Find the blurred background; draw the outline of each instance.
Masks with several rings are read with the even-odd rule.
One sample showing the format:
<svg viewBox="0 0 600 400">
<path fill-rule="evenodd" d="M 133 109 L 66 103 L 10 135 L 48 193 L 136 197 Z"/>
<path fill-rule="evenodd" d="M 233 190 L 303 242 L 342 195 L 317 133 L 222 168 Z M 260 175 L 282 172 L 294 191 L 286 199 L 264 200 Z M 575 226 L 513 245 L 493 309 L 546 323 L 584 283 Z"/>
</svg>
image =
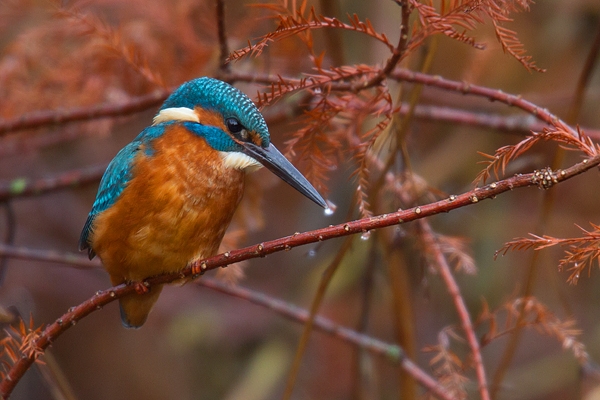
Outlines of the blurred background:
<svg viewBox="0 0 600 400">
<path fill-rule="evenodd" d="M 123 103 L 135 97 L 174 87 L 194 77 L 215 74 L 220 64 L 214 1 L 95 0 L 83 2 L 11 1 L 0 2 L 0 118 L 13 119 L 37 110 L 59 110 L 109 103 Z M 123 329 L 116 302 L 87 317 L 63 335 L 49 350 L 51 368 L 61 371 L 76 399 L 280 399 L 303 327 L 267 309 L 195 284 L 167 287 L 142 330 Z M 556 269 L 565 249 L 553 248 L 540 252 L 535 273 L 530 273 L 533 251 L 513 252 L 494 260 L 494 253 L 508 241 L 531 233 L 565 237 L 581 236 L 579 228 L 598 222 L 599 173 L 596 169 L 556 186 L 552 210 L 543 232 L 537 231 L 545 191 L 524 188 L 429 220 L 437 233 L 465 238 L 478 271 L 474 275 L 455 274 L 474 321 L 487 303 L 492 311 L 522 295 L 530 278 L 533 295 L 561 320 L 573 319 L 594 362 L 600 359 L 600 273 L 594 268 L 575 285 L 567 284 L 568 272 Z M 578 80 L 600 24 L 600 3 L 596 0 L 544 0 L 531 5 L 530 12 L 517 13 L 507 27 L 517 32 L 527 51 L 546 73 L 530 72 L 503 51 L 488 23 L 478 27 L 472 34 L 488 47 L 481 51 L 441 36 L 429 73 L 515 93 L 563 118 L 567 118 Z M 39 179 L 108 162 L 150 122 L 159 104 L 143 111 L 122 116 L 0 134 L 0 183 L 8 184 L 18 178 Z M 331 217 L 265 170 L 249 176 L 245 195 L 223 247 L 227 250 L 356 218 L 354 164 L 340 161 L 319 188 L 338 208 Z M 478 152 L 492 154 L 500 146 L 517 143 L 525 133 L 415 118 L 410 125 L 407 144 L 414 172 L 439 193 L 459 194 L 470 189 L 484 159 Z M 365 241 L 356 235 L 326 294 L 320 313 L 343 325 L 356 328 L 367 315 L 366 333 L 391 343 L 397 342 L 397 309 L 389 276 L 389 252 L 384 256 L 375 235 Z M 309 340 L 292 399 L 401 398 L 399 367 L 316 331 Z M 31 314 L 36 326 L 50 322 L 110 284 L 103 269 L 77 269 L 59 264 L 12 259 L 6 262 L 0 294 L 0 306 L 17 310 L 27 320 Z M 523 333 L 496 396 L 501 399 L 537 399 L 600 398 L 594 390 L 600 382 L 549 334 L 528 327 Z M 16 246 L 76 253 L 79 234 L 96 195 L 97 181 L 42 195 L 15 199 L 0 209 L 0 238 L 13 234 Z M 430 270 L 408 226 L 384 230 L 394 238 L 394 258 L 405 267 L 405 301 L 415 337 L 416 361 L 426 371 L 434 354 L 420 350 L 438 343 L 439 333 L 449 326 L 461 334 L 457 314 L 442 279 Z M 239 284 L 308 309 L 322 275 L 345 240 L 338 239 L 248 261 Z M 294 37 L 269 46 L 262 55 L 230 64 L 233 72 L 279 74 L 295 78 L 314 71 L 301 41 Z M 271 12 L 246 1 L 225 0 L 229 50 L 234 50 L 277 28 Z M 315 1 L 317 12 L 346 19 L 346 14 L 357 14 L 397 43 L 401 8 L 392 1 L 347 1 L 330 2 L 328 11 Z M 328 51 L 323 30 L 314 31 L 315 49 L 326 50 L 326 64 L 334 54 L 347 64 L 382 64 L 390 56 L 386 48 L 365 35 L 342 31 L 338 50 Z M 424 87 L 419 104 L 459 108 L 478 113 L 516 116 L 524 124 L 531 121 L 518 110 L 477 98 Z M 282 150 L 301 120 L 281 113 L 299 100 L 292 95 L 264 109 L 273 141 Z M 593 133 L 600 128 L 600 76 L 596 62 L 579 115 L 574 122 Z M 546 142 L 510 165 L 506 176 L 549 166 L 558 147 Z M 55 399 L 39 370 L 33 367 L 16 388 L 13 399 Z M 481 349 L 490 382 L 499 367 L 511 337 L 507 334 Z M 469 365 L 467 344 L 452 339 L 452 350 Z M 478 396 L 472 368 L 462 372 L 470 379 L 466 386 L 470 399 Z M 238 270 L 206 274 L 229 282 L 238 279 Z M 427 41 L 403 66 L 414 67 L 431 42 Z M 237 86 L 252 97 L 262 87 L 242 82 Z M 563 167 L 580 161 L 580 154 L 566 153 Z M 482 337 L 488 328 L 484 323 L 475 330 Z M 366 292 L 370 293 L 367 313 L 363 313 Z M 355 372 L 358 358 L 363 372 Z"/>
</svg>

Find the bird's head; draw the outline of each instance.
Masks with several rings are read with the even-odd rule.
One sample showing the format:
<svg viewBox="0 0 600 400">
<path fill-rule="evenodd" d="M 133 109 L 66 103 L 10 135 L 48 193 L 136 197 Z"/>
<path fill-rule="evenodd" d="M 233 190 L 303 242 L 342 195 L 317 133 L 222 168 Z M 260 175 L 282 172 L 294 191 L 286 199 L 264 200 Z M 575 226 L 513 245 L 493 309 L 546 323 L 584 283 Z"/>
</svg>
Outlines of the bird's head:
<svg viewBox="0 0 600 400">
<path fill-rule="evenodd" d="M 204 138 L 211 147 L 220 152 L 227 167 L 250 171 L 264 166 L 304 195 L 322 207 L 327 207 L 325 201 L 309 182 L 277 149 L 271 142 L 267 125 L 262 115 L 248 96 L 227 83 L 213 78 L 203 77 L 184 83 L 167 98 L 154 119 L 154 125 L 169 122 L 177 122 L 182 124 L 193 133 Z"/>
</svg>

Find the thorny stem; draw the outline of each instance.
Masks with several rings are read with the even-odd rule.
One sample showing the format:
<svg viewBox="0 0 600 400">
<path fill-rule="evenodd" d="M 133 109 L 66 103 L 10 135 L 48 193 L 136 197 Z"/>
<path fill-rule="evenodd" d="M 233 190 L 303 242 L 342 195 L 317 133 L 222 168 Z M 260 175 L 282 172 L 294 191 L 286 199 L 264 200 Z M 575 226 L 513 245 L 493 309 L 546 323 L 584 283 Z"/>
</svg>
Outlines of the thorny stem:
<svg viewBox="0 0 600 400">
<path fill-rule="evenodd" d="M 432 250 L 436 266 L 442 277 L 453 301 L 469 346 L 471 350 L 477 378 L 480 396 L 482 400 L 490 400 L 490 395 L 488 388 L 486 375 L 481 354 L 479 342 L 476 336 L 470 316 L 459 287 L 455 279 L 444 255 L 440 248 L 439 244 L 435 238 L 430 226 L 421 219 L 419 226 L 423 234 L 423 239 L 427 244 L 427 248 Z"/>
<path fill-rule="evenodd" d="M 191 277 L 195 278 L 207 271 L 252 258 L 256 258 L 306 244 L 332 239 L 421 219 L 493 198 L 502 193 L 518 188 L 531 186 L 548 187 L 539 182 L 539 172 L 518 175 L 480 187 L 456 196 L 409 209 L 358 220 L 289 236 L 227 252 L 192 263 L 178 273 L 164 274 L 144 280 L 149 287 Z M 24 355 L 12 366 L 0 384 L 0 396 L 8 398 L 19 381 L 40 353 L 70 327 L 89 314 L 122 296 L 135 293 L 135 285 L 127 285 L 123 284 L 103 291 L 98 291 L 96 295 L 70 310 L 52 324 L 48 325 L 33 342 L 34 346 L 38 351 Z M 600 155 L 585 160 L 568 168 L 554 172 L 554 183 L 562 182 L 599 165 Z"/>
</svg>

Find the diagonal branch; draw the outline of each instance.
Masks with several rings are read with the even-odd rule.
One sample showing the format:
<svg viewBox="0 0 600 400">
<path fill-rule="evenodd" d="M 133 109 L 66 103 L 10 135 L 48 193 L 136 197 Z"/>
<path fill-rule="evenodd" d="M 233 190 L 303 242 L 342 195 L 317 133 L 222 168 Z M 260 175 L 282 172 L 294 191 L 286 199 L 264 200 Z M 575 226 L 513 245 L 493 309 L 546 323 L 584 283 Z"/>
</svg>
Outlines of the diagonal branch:
<svg viewBox="0 0 600 400">
<path fill-rule="evenodd" d="M 548 182 L 539 180 L 539 172 L 517 175 L 485 186 L 476 188 L 463 194 L 409 209 L 362 219 L 281 238 L 227 252 L 192 263 L 178 273 L 164 274 L 143 281 L 149 286 L 168 283 L 187 278 L 196 278 L 206 271 L 253 258 L 263 257 L 270 254 L 307 244 L 332 239 L 421 219 L 477 203 L 483 200 L 494 198 L 498 195 L 521 187 L 536 186 L 545 189 L 600 165 L 600 155 L 586 159 L 566 169 L 551 172 L 552 179 Z M 135 286 L 123 284 L 103 291 L 98 291 L 94 296 L 70 310 L 53 323 L 49 325 L 31 342 L 36 351 L 23 354 L 21 358 L 10 368 L 4 380 L 0 384 L 0 396 L 8 397 L 24 374 L 44 350 L 64 332 L 83 318 L 107 304 L 123 296 L 135 293 Z"/>
<path fill-rule="evenodd" d="M 315 329 L 325 333 L 378 355 L 385 357 L 392 362 L 397 363 L 425 388 L 440 398 L 447 400 L 451 400 L 442 387 L 429 375 L 410 360 L 400 346 L 388 343 L 339 325 L 324 317 L 311 315 L 308 311 L 279 299 L 268 296 L 263 293 L 239 286 L 227 284 L 216 279 L 206 277 L 196 282 L 197 285 L 201 286 L 242 299 L 274 311 L 292 321 L 306 323 L 311 319 Z M 54 262 L 82 269 L 102 268 L 100 260 L 89 260 L 85 257 L 72 253 L 60 253 L 53 251 L 34 249 L 0 244 L 0 256 L 10 257 L 36 261 Z M 62 318 L 64 322 L 69 318 Z"/>
<path fill-rule="evenodd" d="M 393 362 L 397 363 L 425 388 L 429 390 L 439 398 L 451 400 L 449 394 L 431 377 L 410 360 L 399 346 L 388 344 L 353 330 L 338 325 L 326 318 L 315 315 L 311 325 L 316 329 L 376 354 L 386 357 Z M 261 293 L 238 286 L 228 285 L 213 279 L 201 279 L 196 284 L 231 295 L 268 308 L 275 311 L 291 320 L 306 323 L 312 318 L 308 311 L 277 299 L 270 298 Z"/>
<path fill-rule="evenodd" d="M 431 227 L 422 220 L 420 221 L 420 228 L 423 233 L 423 239 L 427 248 L 432 250 L 435 264 L 447 287 L 453 301 L 469 346 L 471 350 L 472 355 L 479 388 L 480 396 L 482 400 L 490 400 L 490 395 L 478 338 L 475 333 L 472 321 L 456 280 L 452 274 L 451 269 L 440 247 L 440 243 L 435 238 Z"/>
</svg>

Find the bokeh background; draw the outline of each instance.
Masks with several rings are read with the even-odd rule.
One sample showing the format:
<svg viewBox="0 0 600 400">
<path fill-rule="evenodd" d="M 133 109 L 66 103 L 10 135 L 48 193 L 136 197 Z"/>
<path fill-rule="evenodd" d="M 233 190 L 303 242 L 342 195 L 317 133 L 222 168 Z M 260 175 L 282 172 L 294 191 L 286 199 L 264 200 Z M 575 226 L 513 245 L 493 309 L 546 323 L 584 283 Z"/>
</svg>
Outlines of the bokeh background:
<svg viewBox="0 0 600 400">
<path fill-rule="evenodd" d="M 99 0 L 59 4 L 40 0 L 0 1 L 0 118 L 14 118 L 36 110 L 58 110 L 121 101 L 160 89 L 160 80 L 168 89 L 196 76 L 214 75 L 219 63 L 214 1 Z M 121 326 L 116 302 L 89 316 L 63 335 L 49 350 L 52 367 L 61 372 L 78 399 L 279 399 L 303 326 L 285 319 L 272 311 L 190 283 L 166 288 L 144 328 L 130 331 Z M 532 5 L 530 12 L 518 13 L 508 27 L 515 31 L 544 73 L 529 72 L 502 50 L 489 26 L 481 25 L 473 35 L 488 46 L 483 52 L 442 37 L 430 73 L 513 92 L 566 118 L 586 58 L 600 24 L 600 3 L 596 0 L 544 0 Z M 467 238 L 478 269 L 475 275 L 456 274 L 474 320 L 481 313 L 484 299 L 493 310 L 522 293 L 533 252 L 512 252 L 494 261 L 493 253 L 509 240 L 532 233 L 566 237 L 581 235 L 576 224 L 586 228 L 599 221 L 600 175 L 594 170 L 554 187 L 555 201 L 545 232 L 536 231 L 544 193 L 535 188 L 517 190 L 487 201 L 430 219 L 437 232 Z M 36 179 L 107 162 L 148 124 L 158 107 L 130 115 L 0 135 L 0 183 L 20 178 Z M 329 176 L 326 195 L 338 208 L 331 217 L 264 170 L 248 177 L 247 192 L 226 246 L 250 244 L 345 221 L 355 188 L 352 162 L 340 164 Z M 516 143 L 523 134 L 416 119 L 411 125 L 408 143 L 414 170 L 432 187 L 454 195 L 470 189 L 484 159 L 478 152 L 492 153 L 500 146 Z M 68 309 L 111 285 L 103 270 L 80 270 L 56 264 L 10 259 L 0 289 L 0 305 L 13 308 L 39 325 L 53 321 Z M 554 337 L 526 328 L 499 393 L 501 399 L 561 399 L 593 396 L 597 382 Z M 386 264 L 369 258 L 370 241 L 356 237 L 326 296 L 321 313 L 341 324 L 355 328 L 359 319 L 367 271 L 372 271 L 372 293 L 367 334 L 395 343 L 394 307 Z M 97 183 L 10 201 L 16 228 L 15 245 L 73 253 L 97 189 Z M 240 284 L 306 308 L 313 298 L 321 275 L 341 245 L 343 238 L 247 262 Z M 600 360 L 600 274 L 596 267 L 575 286 L 567 284 L 568 273 L 556 270 L 562 249 L 542 251 L 532 293 L 561 319 L 573 319 L 593 360 Z M 437 274 L 431 273 L 405 229 L 393 228 L 406 264 L 418 349 L 437 343 L 439 331 L 459 322 L 447 291 Z M 345 399 L 355 397 L 354 347 L 316 331 L 311 337 L 296 384 L 293 399 Z M 230 65 L 233 71 L 269 73 L 296 76 L 311 71 L 310 59 L 290 56 L 304 53 L 302 41 L 292 38 L 271 46 L 258 58 L 248 58 Z M 228 42 L 232 50 L 277 27 L 268 10 L 252 7 L 253 2 L 225 0 Z M 356 13 L 396 43 L 401 10 L 393 1 L 346 1 L 335 1 L 338 17 Z M 367 354 L 363 360 L 371 385 L 364 398 L 391 399 L 399 397 L 398 368 Z M 420 103 L 459 107 L 476 112 L 525 116 L 512 108 L 477 98 L 425 88 Z M 341 52 L 347 64 L 378 64 L 387 60 L 386 49 L 362 34 L 343 32 Z M 595 67 L 576 123 L 592 131 L 600 129 L 600 74 Z M 13 399 L 54 399 L 39 370 L 32 368 L 17 387 Z M 511 165 L 506 175 L 548 166 L 557 147 L 546 143 Z M 508 335 L 482 349 L 488 376 L 492 377 L 509 341 Z M 281 148 L 298 125 L 295 118 L 269 119 L 273 141 Z M 263 110 L 266 116 L 277 115 L 296 100 L 292 97 Z M 7 235 L 9 219 L 5 209 L 0 209 L 0 237 Z M 432 353 L 420 352 L 416 361 L 428 371 Z M 469 394 L 477 397 L 473 372 L 467 370 Z M 462 358 L 469 348 L 458 340 L 452 347 Z M 259 85 L 239 84 L 240 88 L 253 97 Z M 316 48 L 325 49 L 323 32 L 315 32 Z M 579 154 L 566 154 L 564 166 L 580 161 Z M 231 279 L 223 270 L 221 278 Z"/>
</svg>

